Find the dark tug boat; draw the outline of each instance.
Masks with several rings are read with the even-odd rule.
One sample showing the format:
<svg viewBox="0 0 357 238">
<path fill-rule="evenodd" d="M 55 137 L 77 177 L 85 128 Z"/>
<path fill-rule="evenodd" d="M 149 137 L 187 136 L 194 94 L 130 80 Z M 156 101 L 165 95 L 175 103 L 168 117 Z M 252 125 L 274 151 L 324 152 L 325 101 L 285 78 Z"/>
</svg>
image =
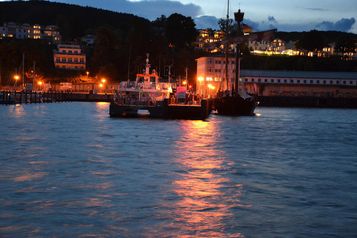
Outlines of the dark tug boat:
<svg viewBox="0 0 357 238">
<path fill-rule="evenodd" d="M 238 29 L 237 30 L 238 36 L 235 43 L 236 45 L 235 68 L 235 79 L 234 86 L 231 87 L 231 89 L 223 92 L 219 91 L 214 101 L 214 107 L 219 115 L 236 116 L 249 116 L 254 115 L 254 111 L 256 107 L 257 102 L 255 97 L 246 93 L 245 91 L 239 90 L 240 66 L 241 56 L 239 44 L 243 41 L 242 20 L 243 22 L 244 13 L 239 10 L 235 14 L 235 19 L 237 22 Z M 228 60 L 228 49 L 227 45 L 228 40 L 226 37 L 225 52 L 226 61 L 225 59 L 226 69 L 226 75 L 225 79 L 228 80 L 228 68 L 227 64 Z M 228 30 L 229 10 L 229 1 L 228 1 L 226 29 L 226 35 Z"/>
</svg>

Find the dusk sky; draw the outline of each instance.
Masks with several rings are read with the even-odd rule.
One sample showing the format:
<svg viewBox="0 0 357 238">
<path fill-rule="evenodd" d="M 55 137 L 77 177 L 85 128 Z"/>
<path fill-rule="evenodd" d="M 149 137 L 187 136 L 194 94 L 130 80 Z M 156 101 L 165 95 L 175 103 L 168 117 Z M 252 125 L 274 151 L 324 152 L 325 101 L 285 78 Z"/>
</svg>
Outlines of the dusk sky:
<svg viewBox="0 0 357 238">
<path fill-rule="evenodd" d="M 337 30 L 357 33 L 357 23 L 355 23 L 357 15 L 357 0 L 250 0 L 231 0 L 231 17 L 233 16 L 233 12 L 240 7 L 245 13 L 246 23 L 250 24 L 256 30 L 263 30 L 271 28 L 277 28 L 281 31 L 299 31 L 315 29 L 322 30 Z M 227 6 L 227 0 L 175 0 L 171 1 L 167 0 L 56 0 L 59 2 L 71 3 L 86 6 L 92 6 L 119 12 L 127 12 L 153 20 L 162 14 L 167 16 L 172 13 L 177 12 L 194 18 L 198 28 L 211 27 L 216 27 L 217 18 L 225 17 Z"/>
</svg>

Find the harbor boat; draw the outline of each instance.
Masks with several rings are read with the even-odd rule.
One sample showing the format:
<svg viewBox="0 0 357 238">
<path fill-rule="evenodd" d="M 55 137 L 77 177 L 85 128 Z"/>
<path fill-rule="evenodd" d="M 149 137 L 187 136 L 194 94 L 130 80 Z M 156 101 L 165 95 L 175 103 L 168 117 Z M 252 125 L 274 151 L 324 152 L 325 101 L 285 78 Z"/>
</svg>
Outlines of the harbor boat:
<svg viewBox="0 0 357 238">
<path fill-rule="evenodd" d="M 214 107 L 219 115 L 238 116 L 247 116 L 254 115 L 254 111 L 256 107 L 257 103 L 256 98 L 245 91 L 244 87 L 239 88 L 240 72 L 240 60 L 241 62 L 240 44 L 244 38 L 242 28 L 242 24 L 244 13 L 239 10 L 239 11 L 235 13 L 235 19 L 237 22 L 237 33 L 238 35 L 234 42 L 236 47 L 235 64 L 235 83 L 230 82 L 231 87 L 227 86 L 227 90 L 223 91 L 219 91 L 214 101 Z M 228 34 L 229 10 L 229 2 L 228 0 L 227 15 L 226 25 L 225 54 L 225 75 L 226 73 L 225 79 L 228 86 Z"/>
<path fill-rule="evenodd" d="M 158 74 L 155 70 L 150 71 L 149 55 L 147 55 L 145 71 L 142 73 L 136 75 L 136 81 L 125 81 L 120 83 L 118 90 L 115 91 L 113 100 L 110 104 L 109 113 L 111 117 L 142 117 L 168 119 L 180 119 L 203 120 L 209 116 L 211 110 L 210 103 L 206 100 L 179 103 L 176 99 L 173 93 L 173 89 L 176 85 L 169 80 L 169 82 L 162 82 Z"/>
</svg>

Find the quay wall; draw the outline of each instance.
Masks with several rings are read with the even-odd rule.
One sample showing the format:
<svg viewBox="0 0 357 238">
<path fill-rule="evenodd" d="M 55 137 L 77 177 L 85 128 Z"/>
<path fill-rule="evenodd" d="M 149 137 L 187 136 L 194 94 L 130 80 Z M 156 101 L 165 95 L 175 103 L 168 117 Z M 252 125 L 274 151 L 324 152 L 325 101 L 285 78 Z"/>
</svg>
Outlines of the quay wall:
<svg viewBox="0 0 357 238">
<path fill-rule="evenodd" d="M 343 97 L 348 98 L 357 98 L 357 86 L 351 87 L 347 86 L 325 85 L 326 86 L 320 85 L 299 85 L 277 84 L 265 84 L 245 83 L 245 87 L 247 91 L 259 96 L 267 96 L 272 97 L 272 96 L 301 97 L 328 97 L 339 98 Z"/>
<path fill-rule="evenodd" d="M 113 94 L 106 93 L 104 94 L 77 93 L 67 92 L 27 92 L 5 91 L 0 91 L 0 104 L 7 104 L 30 103 L 42 103 L 63 102 L 74 101 L 97 102 L 109 102 L 113 100 Z"/>
</svg>

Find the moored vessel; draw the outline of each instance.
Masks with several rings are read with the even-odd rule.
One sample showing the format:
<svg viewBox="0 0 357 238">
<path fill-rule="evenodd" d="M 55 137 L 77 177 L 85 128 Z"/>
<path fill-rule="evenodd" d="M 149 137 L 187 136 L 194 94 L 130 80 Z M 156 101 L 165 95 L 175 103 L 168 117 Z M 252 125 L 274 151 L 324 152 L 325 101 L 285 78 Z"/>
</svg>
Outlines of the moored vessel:
<svg viewBox="0 0 357 238">
<path fill-rule="evenodd" d="M 173 89 L 176 87 L 175 83 L 167 82 L 162 82 L 158 74 L 155 70 L 150 71 L 149 55 L 147 55 L 145 72 L 138 74 L 137 73 L 135 81 L 129 81 L 121 82 L 118 89 L 115 93 L 113 101 L 110 104 L 109 113 L 111 117 L 143 117 L 169 119 L 181 119 L 204 120 L 209 116 L 211 110 L 210 103 L 206 100 L 187 101 L 179 103 L 173 93 Z"/>
<path fill-rule="evenodd" d="M 235 83 L 230 82 L 231 87 L 227 86 L 227 90 L 223 91 L 219 91 L 214 101 L 214 107 L 219 115 L 238 116 L 247 116 L 254 115 L 254 111 L 256 107 L 257 103 L 256 98 L 253 96 L 248 94 L 243 87 L 239 88 L 240 72 L 240 62 L 241 60 L 240 43 L 242 43 L 244 39 L 242 28 L 242 24 L 244 13 L 239 10 L 235 14 L 235 19 L 237 22 L 237 37 L 234 42 L 236 50 L 235 55 Z M 226 34 L 225 45 L 225 66 L 226 64 L 225 73 L 226 73 L 225 80 L 228 85 L 228 47 L 228 32 L 229 10 L 229 2 L 228 0 L 227 16 L 225 34 Z"/>
</svg>

